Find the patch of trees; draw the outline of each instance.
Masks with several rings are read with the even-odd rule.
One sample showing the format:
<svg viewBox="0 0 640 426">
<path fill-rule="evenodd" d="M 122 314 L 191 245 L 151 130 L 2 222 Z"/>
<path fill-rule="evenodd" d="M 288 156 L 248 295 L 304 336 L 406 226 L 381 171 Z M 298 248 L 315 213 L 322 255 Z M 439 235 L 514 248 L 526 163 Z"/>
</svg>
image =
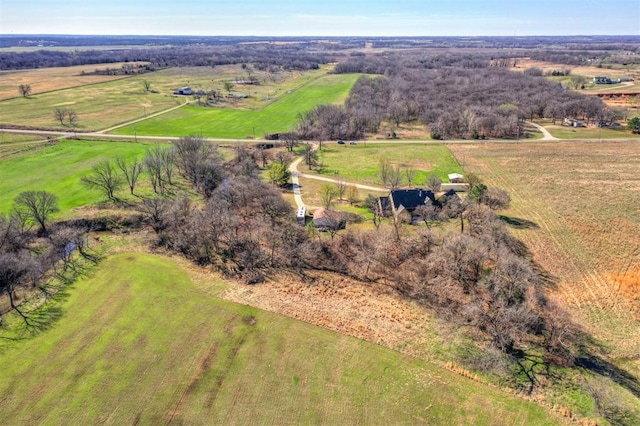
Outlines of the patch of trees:
<svg viewBox="0 0 640 426">
<path fill-rule="evenodd" d="M 605 106 L 601 100 L 565 90 L 559 85 L 541 78 L 514 72 L 501 68 L 490 67 L 474 69 L 454 68 L 430 69 L 405 69 L 388 77 L 362 77 L 353 88 L 346 103 L 346 114 L 353 122 L 362 123 L 365 131 L 376 131 L 383 121 L 399 124 L 418 120 L 429 126 L 434 139 L 464 138 L 481 139 L 487 137 L 514 138 L 523 136 L 521 124 L 523 120 L 545 117 L 555 121 L 567 117 L 581 117 L 587 121 L 601 119 L 605 114 Z"/>
<path fill-rule="evenodd" d="M 152 65 L 146 64 L 140 64 L 136 65 L 130 64 L 126 64 L 119 68 L 108 68 L 98 69 L 98 68 L 91 72 L 81 71 L 80 75 L 117 75 L 134 75 L 143 74 L 149 72 L 155 71 L 155 69 Z"/>
<path fill-rule="evenodd" d="M 58 289 L 54 282 L 68 282 L 82 272 L 83 261 L 96 259 L 89 249 L 86 235 L 89 231 L 101 229 L 106 223 L 79 220 L 62 223 L 51 224 L 51 215 L 58 211 L 57 197 L 45 191 L 26 191 L 17 195 L 9 215 L 0 214 L 0 296 L 9 300 L 9 308 L 17 313 L 28 327 L 39 327 L 37 316 L 30 315 L 39 303 L 25 307 L 24 302 L 29 299 L 45 300 L 53 295 Z M 8 312 L 0 311 L 0 326 L 3 322 L 2 316 Z"/>
<path fill-rule="evenodd" d="M 305 270 L 324 270 L 346 275 L 359 280 L 388 284 L 402 294 L 427 306 L 451 323 L 468 330 L 483 345 L 520 368 L 519 373 L 527 377 L 532 390 L 545 366 L 552 363 L 572 365 L 574 329 L 564 318 L 560 310 L 543 295 L 544 281 L 527 258 L 527 249 L 509 233 L 496 211 L 508 205 L 510 197 L 503 191 L 476 183 L 466 201 L 454 196 L 446 199 L 435 209 L 417 212 L 429 226 L 412 232 L 401 231 L 402 222 L 392 220 L 394 229 L 387 231 L 383 228 L 368 232 L 333 233 L 331 239 L 319 238 L 296 224 L 293 211 L 276 187 L 262 182 L 240 158 L 224 165 L 223 177 L 213 189 L 205 194 L 205 204 L 196 204 L 188 196 L 148 199 L 138 208 L 158 235 L 157 243 L 182 254 L 200 265 L 209 265 L 229 276 L 239 278 L 248 283 L 260 283 L 270 275 L 288 270 L 305 277 Z M 434 225 L 452 220 L 461 222 L 460 232 L 435 232 Z M 334 185 L 327 185 L 327 205 L 340 195 Z M 197 153 L 196 146 L 186 150 Z"/>
</svg>

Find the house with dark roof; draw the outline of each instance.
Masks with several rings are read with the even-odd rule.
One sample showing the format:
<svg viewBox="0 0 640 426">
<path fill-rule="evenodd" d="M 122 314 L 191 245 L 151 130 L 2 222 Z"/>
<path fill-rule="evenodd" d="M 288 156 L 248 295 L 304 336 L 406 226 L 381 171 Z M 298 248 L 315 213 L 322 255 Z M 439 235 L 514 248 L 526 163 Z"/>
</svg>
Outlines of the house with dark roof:
<svg viewBox="0 0 640 426">
<path fill-rule="evenodd" d="M 412 216 L 414 211 L 419 207 L 428 203 L 438 205 L 435 195 L 431 190 L 419 189 L 400 189 L 392 190 L 387 197 L 380 197 L 378 201 L 378 208 L 380 216 L 390 216 L 402 214 Z"/>
</svg>

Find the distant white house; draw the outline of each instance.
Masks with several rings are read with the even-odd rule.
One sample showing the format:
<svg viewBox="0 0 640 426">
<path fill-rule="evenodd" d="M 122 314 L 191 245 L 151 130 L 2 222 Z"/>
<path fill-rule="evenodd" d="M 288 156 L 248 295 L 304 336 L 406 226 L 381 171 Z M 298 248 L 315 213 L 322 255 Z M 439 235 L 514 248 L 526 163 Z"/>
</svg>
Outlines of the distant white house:
<svg viewBox="0 0 640 426">
<path fill-rule="evenodd" d="M 183 87 L 174 91 L 173 93 L 177 95 L 185 95 L 190 96 L 188 95 L 193 95 L 194 93 L 193 89 L 189 87 Z"/>
</svg>

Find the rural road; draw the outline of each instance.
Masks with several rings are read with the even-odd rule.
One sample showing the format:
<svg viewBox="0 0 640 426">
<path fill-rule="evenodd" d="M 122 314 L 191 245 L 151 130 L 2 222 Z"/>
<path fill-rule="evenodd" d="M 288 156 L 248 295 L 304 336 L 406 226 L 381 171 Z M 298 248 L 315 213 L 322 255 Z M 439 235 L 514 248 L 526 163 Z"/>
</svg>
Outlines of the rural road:
<svg viewBox="0 0 640 426">
<path fill-rule="evenodd" d="M 303 173 L 298 170 L 299 165 L 303 159 L 301 155 L 291 163 L 289 167 L 289 170 L 291 174 L 293 193 L 297 208 L 306 207 L 302 199 L 301 189 L 299 181 L 299 177 L 303 177 L 309 179 L 333 183 L 337 183 L 339 180 L 321 176 Z M 355 185 L 356 188 L 377 192 L 389 192 L 388 188 L 358 184 L 344 181 L 348 185 Z M 313 150 L 318 148 L 317 144 L 312 144 Z"/>
<path fill-rule="evenodd" d="M 187 100 L 187 101 L 179 105 L 160 111 L 151 114 L 128 122 L 116 125 L 106 129 L 104 129 L 96 133 L 106 133 L 113 130 L 133 124 L 144 121 L 150 118 L 156 117 L 170 112 L 175 110 L 181 108 L 190 103 L 191 102 Z"/>
<path fill-rule="evenodd" d="M 532 125 L 536 128 L 543 133 L 543 138 L 542 138 L 537 141 L 560 141 L 560 139 L 556 138 L 557 137 L 552 136 L 548 130 L 542 126 L 530 121 L 531 122 L 527 122 Z"/>
<path fill-rule="evenodd" d="M 305 207 L 304 203 L 302 199 L 299 181 L 299 174 L 297 167 L 304 157 L 300 156 L 291 163 L 289 167 L 289 170 L 291 174 L 292 182 L 293 193 L 297 208 Z"/>
</svg>

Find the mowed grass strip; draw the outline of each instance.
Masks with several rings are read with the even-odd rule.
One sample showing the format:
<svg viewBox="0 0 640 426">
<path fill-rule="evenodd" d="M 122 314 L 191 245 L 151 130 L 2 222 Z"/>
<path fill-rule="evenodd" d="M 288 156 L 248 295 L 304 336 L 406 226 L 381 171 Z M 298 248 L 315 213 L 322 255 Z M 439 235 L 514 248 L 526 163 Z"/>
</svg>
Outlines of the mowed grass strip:
<svg viewBox="0 0 640 426">
<path fill-rule="evenodd" d="M 164 135 L 177 136 L 200 135 L 207 137 L 214 137 L 238 139 L 252 137 L 262 138 L 264 134 L 290 131 L 298 120 L 298 114 L 312 109 L 319 104 L 340 104 L 344 102 L 352 86 L 359 77 L 359 74 L 331 74 L 320 77 L 285 95 L 276 101 L 260 110 L 238 110 L 226 108 L 208 108 L 191 105 L 154 118 L 115 130 L 113 133 L 130 135 L 134 134 L 158 136 Z"/>
<path fill-rule="evenodd" d="M 60 302 L 61 318 L 48 330 L 28 340 L 12 343 L 0 355 L 4 367 L 0 372 L 0 421 L 4 424 L 135 424 L 414 424 L 557 424 L 557 420 L 549 416 L 542 407 L 382 347 L 260 310 L 215 299 L 194 287 L 185 271 L 171 261 L 151 255 L 123 253 L 106 258 L 92 276 L 75 284 L 64 302 Z"/>
<path fill-rule="evenodd" d="M 65 140 L 39 149 L 18 154 L 0 160 L 0 213 L 8 213 L 16 196 L 23 191 L 32 190 L 44 190 L 52 193 L 58 197 L 58 204 L 62 213 L 78 206 L 96 203 L 104 198 L 98 191 L 90 190 L 81 183 L 81 178 L 92 172 L 91 167 L 103 160 L 114 160 L 117 155 L 127 159 L 137 156 L 143 157 L 148 145 L 137 143 L 82 141 Z M 148 180 L 143 175 L 140 180 Z"/>
<path fill-rule="evenodd" d="M 323 173 L 335 178 L 336 174 L 347 180 L 378 185 L 382 184 L 379 176 L 380 162 L 386 160 L 400 168 L 403 175 L 403 184 L 406 184 L 405 170 L 411 168 L 416 172 L 414 182 L 416 186 L 422 185 L 426 178 L 432 174 L 439 176 L 444 182 L 448 182 L 447 175 L 451 173 L 463 173 L 462 168 L 446 146 L 439 144 L 411 144 L 391 143 L 385 144 L 360 142 L 356 145 L 339 145 L 334 142 L 324 144 L 318 156 L 324 166 Z"/>
</svg>

